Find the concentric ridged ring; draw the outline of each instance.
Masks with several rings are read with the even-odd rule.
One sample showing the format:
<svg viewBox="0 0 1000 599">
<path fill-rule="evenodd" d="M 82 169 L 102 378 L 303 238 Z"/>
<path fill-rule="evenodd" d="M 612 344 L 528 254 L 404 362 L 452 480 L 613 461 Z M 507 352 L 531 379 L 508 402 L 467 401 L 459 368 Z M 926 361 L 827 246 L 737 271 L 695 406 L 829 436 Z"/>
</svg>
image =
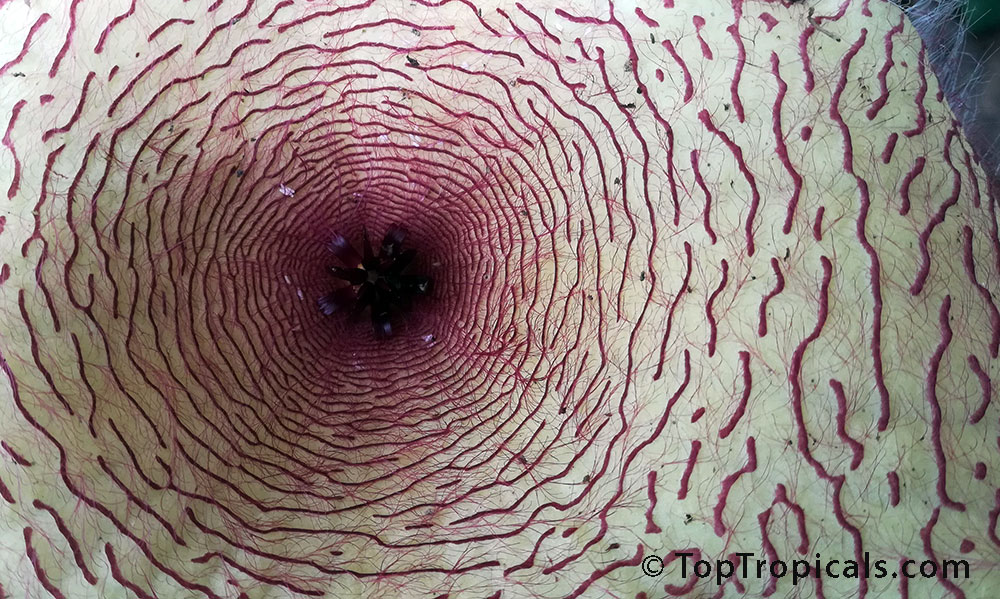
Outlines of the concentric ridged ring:
<svg viewBox="0 0 1000 599">
<path fill-rule="evenodd" d="M 994 200 L 922 61 L 913 32 L 886 7 L 823 4 L 827 12 L 774 2 L 713 4 L 714 12 L 695 7 L 478 7 L 468 1 L 358 4 L 181 2 L 119 6 L 24 7 L 0 0 L 0 18 L 25 20 L 24 52 L 0 71 L 29 70 L 33 86 L 0 93 L 10 124 L 3 146 L 12 168 L 0 295 L 6 329 L 0 344 L 10 399 L 0 429 L 16 469 L 0 471 L 0 488 L 29 564 L 0 571 L 0 590 L 22 573 L 54 596 L 265 597 L 550 597 L 720 590 L 711 580 L 647 577 L 639 567 L 654 553 L 675 569 L 682 550 L 714 560 L 753 550 L 770 560 L 886 552 L 998 546 L 992 489 L 981 483 L 997 452 L 958 434 L 971 410 L 990 399 L 1000 324 L 990 290 L 1000 272 Z M 375 339 L 366 323 L 321 313 L 316 301 L 330 290 L 331 237 L 376 237 L 400 224 L 434 285 L 389 340 Z M 863 531 L 862 520 L 900 499 L 900 480 L 916 487 L 937 476 L 937 506 L 904 497 L 922 527 L 948 520 L 948 531 L 922 545 L 895 531 Z M 721 581 L 723 591 L 785 589 L 775 576 Z M 842 580 L 821 588 L 890 595 L 897 585 Z M 952 335 L 951 314 L 973 324 Z M 992 533 L 967 514 L 992 517 Z M 75 566 L 57 559 L 68 546 Z"/>
</svg>

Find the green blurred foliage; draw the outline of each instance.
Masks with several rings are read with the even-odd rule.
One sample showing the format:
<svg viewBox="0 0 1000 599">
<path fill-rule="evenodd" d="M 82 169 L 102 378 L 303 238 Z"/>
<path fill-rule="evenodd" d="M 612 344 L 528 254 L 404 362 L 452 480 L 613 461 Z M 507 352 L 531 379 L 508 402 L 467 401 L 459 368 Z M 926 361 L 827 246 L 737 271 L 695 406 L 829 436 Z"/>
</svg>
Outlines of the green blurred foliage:
<svg viewBox="0 0 1000 599">
<path fill-rule="evenodd" d="M 1000 5 L 998 5 L 998 0 L 969 0 L 967 4 L 964 16 L 965 21 L 969 26 L 970 32 L 978 36 L 985 35 L 989 35 L 996 32 L 1000 27 Z"/>
</svg>

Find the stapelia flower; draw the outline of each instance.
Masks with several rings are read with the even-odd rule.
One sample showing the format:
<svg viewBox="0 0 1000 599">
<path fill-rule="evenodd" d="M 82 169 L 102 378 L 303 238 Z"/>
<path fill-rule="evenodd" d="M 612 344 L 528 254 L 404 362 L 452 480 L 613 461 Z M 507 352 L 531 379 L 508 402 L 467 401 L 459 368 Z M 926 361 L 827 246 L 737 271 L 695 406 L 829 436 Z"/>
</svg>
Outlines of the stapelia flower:
<svg viewBox="0 0 1000 599">
<path fill-rule="evenodd" d="M 991 598 L 998 586 L 1000 283 L 997 199 L 937 84 L 919 38 L 898 7 L 878 0 L 669 0 L 636 4 L 433 1 L 0 0 L 0 531 L 0 597 L 328 598 L 741 597 Z M 364 254 L 364 232 L 388 241 Z M 336 314 L 352 300 L 360 319 Z"/>
</svg>

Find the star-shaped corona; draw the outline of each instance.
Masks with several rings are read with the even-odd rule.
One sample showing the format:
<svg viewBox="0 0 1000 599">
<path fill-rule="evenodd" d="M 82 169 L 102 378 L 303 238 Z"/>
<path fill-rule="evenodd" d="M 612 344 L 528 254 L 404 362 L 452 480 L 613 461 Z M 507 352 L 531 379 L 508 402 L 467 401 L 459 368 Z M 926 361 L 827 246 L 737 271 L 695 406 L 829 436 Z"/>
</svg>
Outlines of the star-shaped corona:
<svg viewBox="0 0 1000 599">
<path fill-rule="evenodd" d="M 431 291 L 432 283 L 430 277 L 408 273 L 407 270 L 417 255 L 414 249 L 403 249 L 406 232 L 400 225 L 393 225 L 386 231 L 377 255 L 373 250 L 367 231 L 363 231 L 361 254 L 342 234 L 335 234 L 327 247 L 341 265 L 329 267 L 329 271 L 340 285 L 318 300 L 319 309 L 328 316 L 340 313 L 355 318 L 359 317 L 366 309 L 370 311 L 372 330 L 377 338 L 387 338 L 393 336 L 393 321 L 398 322 L 411 308 L 414 300 L 419 296 L 425 296 Z"/>
</svg>

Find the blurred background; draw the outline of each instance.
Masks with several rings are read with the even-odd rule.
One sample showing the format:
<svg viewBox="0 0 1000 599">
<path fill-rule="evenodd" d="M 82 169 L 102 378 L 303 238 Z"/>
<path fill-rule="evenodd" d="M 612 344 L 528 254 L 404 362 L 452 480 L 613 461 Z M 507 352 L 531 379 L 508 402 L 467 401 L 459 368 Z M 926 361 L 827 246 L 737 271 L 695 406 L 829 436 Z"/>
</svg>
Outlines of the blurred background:
<svg viewBox="0 0 1000 599">
<path fill-rule="evenodd" d="M 904 8 L 925 42 L 932 63 L 954 111 L 965 127 L 967 136 L 996 183 L 1000 177 L 1000 0 L 893 0 Z"/>
</svg>

